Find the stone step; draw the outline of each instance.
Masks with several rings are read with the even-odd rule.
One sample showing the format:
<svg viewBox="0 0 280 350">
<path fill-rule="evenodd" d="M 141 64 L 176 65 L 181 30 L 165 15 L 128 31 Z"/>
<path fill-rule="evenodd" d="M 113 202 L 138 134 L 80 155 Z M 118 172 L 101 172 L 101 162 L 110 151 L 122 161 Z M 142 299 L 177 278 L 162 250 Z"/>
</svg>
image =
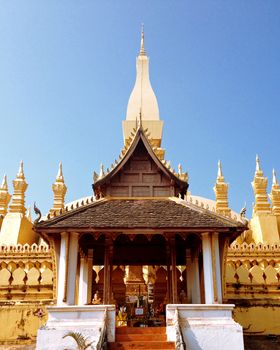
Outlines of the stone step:
<svg viewBox="0 0 280 350">
<path fill-rule="evenodd" d="M 116 330 L 116 334 L 166 334 L 166 327 L 117 327 Z"/>
<path fill-rule="evenodd" d="M 174 342 L 151 341 L 150 341 L 130 341 L 126 342 L 120 342 L 108 343 L 108 349 L 111 350 L 134 350 L 139 349 L 139 350 L 143 349 L 147 350 L 148 349 L 152 349 L 156 350 L 159 349 L 163 350 L 163 349 L 167 350 L 171 349 L 175 350 L 175 346 Z"/>
<path fill-rule="evenodd" d="M 166 341 L 167 336 L 165 335 L 167 334 L 156 334 L 150 333 L 146 334 L 132 333 L 129 333 L 125 334 L 116 334 L 116 342 L 133 341 L 162 341 L 162 342 Z"/>
</svg>

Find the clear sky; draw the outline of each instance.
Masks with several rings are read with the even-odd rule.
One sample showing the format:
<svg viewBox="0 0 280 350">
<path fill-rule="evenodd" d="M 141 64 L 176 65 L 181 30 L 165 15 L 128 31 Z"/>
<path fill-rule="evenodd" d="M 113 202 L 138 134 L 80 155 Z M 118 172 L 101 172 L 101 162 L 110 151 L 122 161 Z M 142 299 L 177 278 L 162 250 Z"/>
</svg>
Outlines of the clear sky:
<svg viewBox="0 0 280 350">
<path fill-rule="evenodd" d="M 189 173 L 190 193 L 214 199 L 213 187 L 217 172 L 217 161 L 221 158 L 225 180 L 230 183 L 229 196 L 230 206 L 238 212 L 246 200 L 249 210 L 253 199 L 251 184 L 255 168 L 256 152 L 260 155 L 261 165 L 269 181 L 270 192 L 272 167 L 280 174 L 280 95 L 280 1 L 228 1 L 144 0 L 140 1 L 122 0 L 101 1 L 85 0 L 54 0 L 42 1 L 0 0 L 0 176 L 7 173 L 10 192 L 12 192 L 12 180 L 17 175 L 20 159 L 24 160 L 26 180 L 29 184 L 26 201 L 28 205 L 35 201 L 44 213 L 52 206 L 51 185 L 55 179 L 59 161 L 63 162 L 64 175 L 68 190 L 66 202 L 91 194 L 92 173 L 99 170 L 100 163 L 109 166 L 118 155 L 123 143 L 121 121 L 125 118 L 128 99 L 135 80 L 135 58 L 139 51 L 141 22 L 145 23 L 145 47 L 150 59 L 150 77 L 159 105 L 161 119 L 165 120 L 163 145 L 166 149 L 166 157 L 176 169 L 179 161 Z"/>
</svg>

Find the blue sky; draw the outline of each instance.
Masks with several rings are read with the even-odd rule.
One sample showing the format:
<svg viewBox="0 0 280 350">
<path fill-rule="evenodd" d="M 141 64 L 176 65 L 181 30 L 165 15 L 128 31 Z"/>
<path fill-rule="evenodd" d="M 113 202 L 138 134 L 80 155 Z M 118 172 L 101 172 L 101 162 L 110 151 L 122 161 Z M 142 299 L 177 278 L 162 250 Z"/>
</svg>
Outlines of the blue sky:
<svg viewBox="0 0 280 350">
<path fill-rule="evenodd" d="M 99 170 L 100 163 L 109 166 L 118 155 L 122 145 L 121 121 L 125 118 L 127 102 L 135 80 L 135 58 L 139 51 L 141 22 L 145 23 L 145 46 L 150 59 L 150 77 L 159 105 L 161 118 L 165 121 L 163 145 L 166 149 L 166 156 L 174 167 L 180 162 L 189 173 L 190 190 L 193 194 L 214 199 L 213 187 L 217 172 L 217 160 L 221 159 L 226 180 L 230 184 L 229 195 L 230 206 L 238 212 L 246 200 L 249 210 L 253 199 L 251 184 L 255 168 L 255 155 L 259 153 L 264 174 L 269 177 L 269 192 L 271 187 L 271 174 L 273 166 L 280 175 L 280 141 L 279 134 L 280 96 L 280 1 L 182 1 L 178 0 L 140 1 L 82 1 L 62 0 L 35 1 L 0 0 L 0 120 L 1 130 L 0 175 L 7 173 L 10 192 L 12 192 L 12 180 L 16 175 L 20 160 L 24 159 L 26 179 L 29 184 L 26 199 L 28 205 L 35 201 L 44 213 L 52 206 L 51 185 L 55 179 L 60 159 L 63 163 L 65 180 L 68 187 L 67 202 L 91 194 L 92 173 Z"/>
</svg>

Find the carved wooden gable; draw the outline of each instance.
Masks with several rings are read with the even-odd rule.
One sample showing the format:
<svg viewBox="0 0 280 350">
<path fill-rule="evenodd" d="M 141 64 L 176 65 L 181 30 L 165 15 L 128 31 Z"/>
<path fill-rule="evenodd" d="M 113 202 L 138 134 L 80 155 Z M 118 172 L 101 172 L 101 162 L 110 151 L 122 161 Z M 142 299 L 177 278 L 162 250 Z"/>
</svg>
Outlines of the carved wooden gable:
<svg viewBox="0 0 280 350">
<path fill-rule="evenodd" d="M 187 187 L 187 183 L 179 180 L 171 173 L 163 165 L 150 148 L 151 147 L 143 137 L 139 137 L 130 153 L 120 166 L 117 171 L 113 172 L 110 174 L 106 175 L 104 179 L 97 182 L 93 187 L 97 197 L 153 197 L 165 197 L 176 196 L 180 193 L 185 194 Z"/>
</svg>

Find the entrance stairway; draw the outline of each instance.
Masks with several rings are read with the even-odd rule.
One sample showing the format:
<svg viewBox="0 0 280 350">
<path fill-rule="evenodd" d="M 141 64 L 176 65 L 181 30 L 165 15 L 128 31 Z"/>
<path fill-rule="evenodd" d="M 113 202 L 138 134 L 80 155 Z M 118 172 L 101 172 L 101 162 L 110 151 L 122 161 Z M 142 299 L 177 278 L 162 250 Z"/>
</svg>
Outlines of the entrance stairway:
<svg viewBox="0 0 280 350">
<path fill-rule="evenodd" d="M 166 331 L 166 327 L 142 327 L 116 327 L 116 338 L 114 343 L 108 343 L 108 350 L 132 350 L 136 349 L 155 350 L 164 350 L 175 349 L 175 343 L 171 342 L 167 342 Z"/>
</svg>

